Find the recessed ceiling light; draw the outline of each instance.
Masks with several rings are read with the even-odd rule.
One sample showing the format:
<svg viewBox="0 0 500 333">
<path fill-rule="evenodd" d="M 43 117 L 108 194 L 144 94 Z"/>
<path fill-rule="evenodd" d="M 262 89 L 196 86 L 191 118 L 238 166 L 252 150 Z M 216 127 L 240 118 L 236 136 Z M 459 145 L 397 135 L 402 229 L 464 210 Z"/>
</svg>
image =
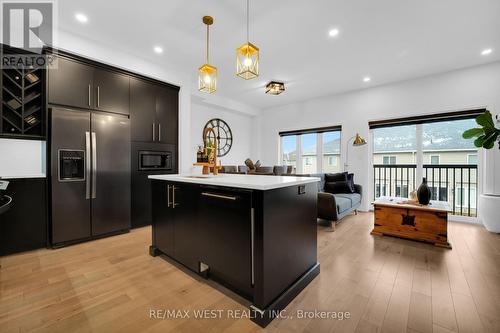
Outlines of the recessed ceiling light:
<svg viewBox="0 0 500 333">
<path fill-rule="evenodd" d="M 159 46 L 155 46 L 154 49 L 155 52 L 159 54 L 163 53 L 163 48 Z"/>
<path fill-rule="evenodd" d="M 371 80 L 371 78 L 369 77 L 364 77 L 363 80 L 363 82 L 370 82 Z"/>
<path fill-rule="evenodd" d="M 331 37 L 335 37 L 339 35 L 339 30 L 337 29 L 331 29 L 329 32 L 329 36 Z"/>
<path fill-rule="evenodd" d="M 88 17 L 85 15 L 81 13 L 77 13 L 76 15 L 75 13 L 75 19 L 80 22 L 83 23 L 87 23 L 88 21 Z"/>
<path fill-rule="evenodd" d="M 481 55 L 488 55 L 492 53 L 492 49 L 490 48 L 486 49 L 484 49 L 481 53 Z"/>
</svg>

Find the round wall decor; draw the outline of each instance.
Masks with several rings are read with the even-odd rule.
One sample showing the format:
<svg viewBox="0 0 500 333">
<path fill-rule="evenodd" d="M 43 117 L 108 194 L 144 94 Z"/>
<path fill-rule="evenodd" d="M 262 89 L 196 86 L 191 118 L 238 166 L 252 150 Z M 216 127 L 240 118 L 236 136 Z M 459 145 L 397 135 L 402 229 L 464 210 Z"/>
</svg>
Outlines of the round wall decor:
<svg viewBox="0 0 500 333">
<path fill-rule="evenodd" d="M 224 120 L 217 118 L 215 118 L 208 121 L 205 126 L 202 135 L 207 128 L 212 128 L 217 136 L 215 138 L 212 132 L 207 133 L 207 137 L 214 142 L 214 140 L 217 144 L 217 156 L 222 157 L 226 155 L 230 150 L 232 146 L 233 140 L 232 132 L 228 124 Z"/>
</svg>

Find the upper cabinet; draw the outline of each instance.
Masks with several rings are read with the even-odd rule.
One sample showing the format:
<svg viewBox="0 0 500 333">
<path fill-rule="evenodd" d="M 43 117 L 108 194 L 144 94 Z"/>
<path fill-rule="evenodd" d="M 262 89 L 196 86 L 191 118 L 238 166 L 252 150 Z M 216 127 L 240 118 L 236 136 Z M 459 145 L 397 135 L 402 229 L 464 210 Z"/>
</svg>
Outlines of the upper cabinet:
<svg viewBox="0 0 500 333">
<path fill-rule="evenodd" d="M 92 98 L 92 90 L 93 84 L 94 68 L 86 64 L 62 57 L 58 57 L 55 67 L 49 70 L 48 91 L 48 97 L 49 103 L 54 104 L 84 108 L 91 108 L 93 103 Z"/>
<path fill-rule="evenodd" d="M 131 78 L 130 87 L 130 103 L 131 133 L 132 141 L 177 144 L 178 128 L 178 88 L 165 85 L 158 84 L 141 79 Z"/>
<path fill-rule="evenodd" d="M 129 76 L 98 67 L 93 66 L 71 59 L 63 57 L 57 57 L 57 62 L 55 67 L 49 69 L 48 82 L 49 91 L 48 96 L 49 104 L 53 104 L 111 112 L 129 115 L 130 110 L 129 103 L 130 90 L 129 83 Z"/>
</svg>

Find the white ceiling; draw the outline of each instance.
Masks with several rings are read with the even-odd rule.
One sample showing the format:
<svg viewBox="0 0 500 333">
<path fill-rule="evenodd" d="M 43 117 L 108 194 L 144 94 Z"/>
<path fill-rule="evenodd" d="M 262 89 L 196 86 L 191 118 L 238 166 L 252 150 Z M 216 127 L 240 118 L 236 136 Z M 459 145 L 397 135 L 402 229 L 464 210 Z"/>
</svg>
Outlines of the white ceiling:
<svg viewBox="0 0 500 333">
<path fill-rule="evenodd" d="M 204 63 L 205 27 L 201 21 L 202 15 L 212 15 L 215 21 L 211 29 L 211 63 L 219 68 L 218 95 L 260 108 L 286 104 L 320 96 L 364 88 L 438 73 L 500 60 L 500 0 L 315 0 L 251 0 L 250 40 L 261 49 L 260 77 L 246 81 L 235 76 L 235 48 L 245 41 L 245 0 L 105 0 L 59 0 L 59 27 L 64 30 L 103 43 L 160 64 L 174 64 L 180 71 L 192 73 L 193 88 L 197 87 L 197 68 Z M 264 94 L 264 85 L 271 80 L 283 80 L 286 84 L 287 91 L 277 97 Z M 78 12 L 88 16 L 89 22 L 81 25 L 73 16 Z M 338 38 L 330 38 L 327 33 L 333 26 L 341 30 Z M 158 55 L 152 50 L 155 45 L 163 47 L 165 53 Z M 493 51 L 489 56 L 481 56 L 481 50 L 492 47 Z M 373 79 L 368 84 L 362 81 L 363 76 L 369 76 Z"/>
</svg>

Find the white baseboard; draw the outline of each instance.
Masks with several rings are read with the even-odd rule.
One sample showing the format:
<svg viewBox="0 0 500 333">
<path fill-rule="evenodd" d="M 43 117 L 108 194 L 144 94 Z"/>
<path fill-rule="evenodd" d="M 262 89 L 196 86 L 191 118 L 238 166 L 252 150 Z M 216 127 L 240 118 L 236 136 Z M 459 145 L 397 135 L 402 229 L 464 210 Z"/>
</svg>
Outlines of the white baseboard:
<svg viewBox="0 0 500 333">
<path fill-rule="evenodd" d="M 479 219 L 480 218 L 475 217 L 461 216 L 448 214 L 448 221 L 453 222 L 464 223 L 471 224 L 482 225 L 482 224 Z"/>
</svg>

